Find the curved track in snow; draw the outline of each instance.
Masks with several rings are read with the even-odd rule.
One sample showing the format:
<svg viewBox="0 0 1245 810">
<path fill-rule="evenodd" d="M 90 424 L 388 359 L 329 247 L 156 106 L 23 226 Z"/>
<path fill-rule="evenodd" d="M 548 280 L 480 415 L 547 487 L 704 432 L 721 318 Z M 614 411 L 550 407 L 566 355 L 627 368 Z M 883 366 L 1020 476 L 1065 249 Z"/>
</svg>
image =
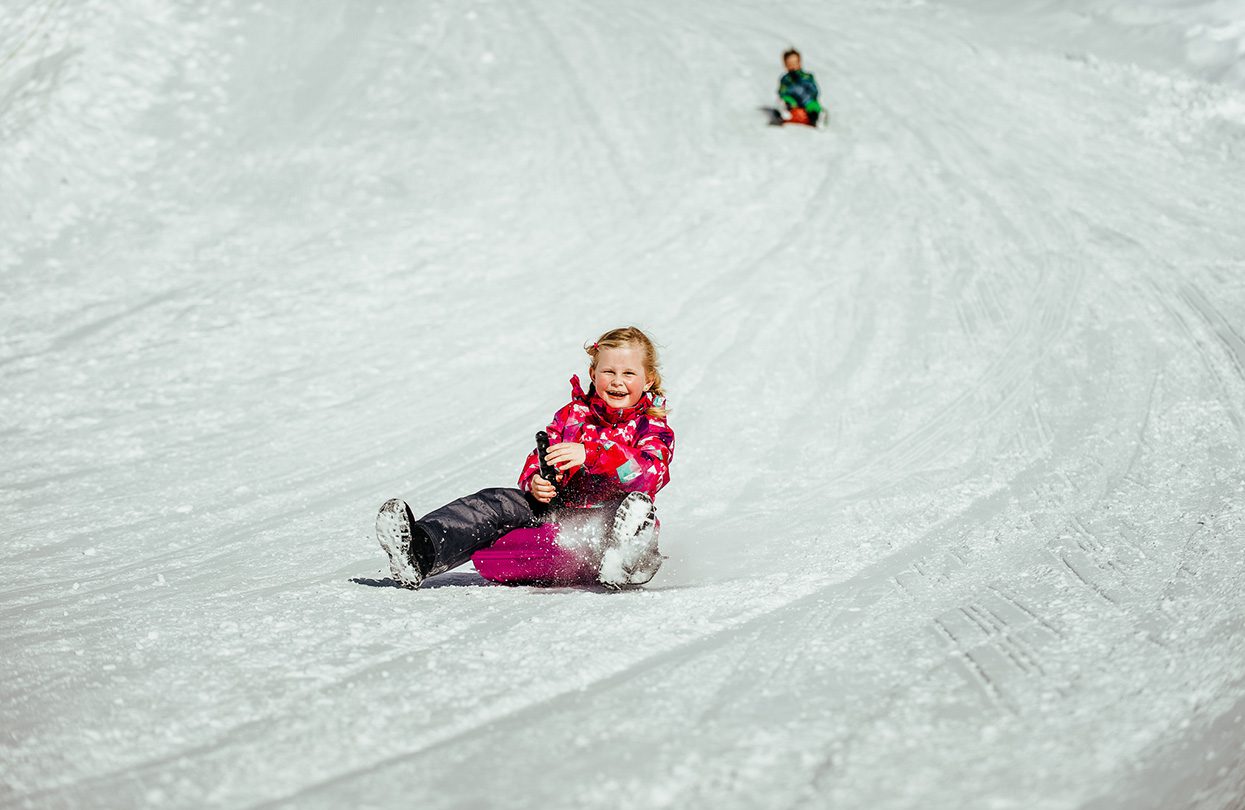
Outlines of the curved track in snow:
<svg viewBox="0 0 1245 810">
<path fill-rule="evenodd" d="M 0 12 L 0 409 L 0 634 L 0 805 L 201 807 L 506 806 L 1230 808 L 1245 794 L 1244 666 L 1245 263 L 1239 91 L 1077 55 L 1014 37 L 1017 22 L 932 4 L 794 3 L 776 11 L 738 2 L 594 6 L 572 2 L 368 4 L 310 10 L 293 2 L 225 4 L 203 13 L 135 0 L 127 5 L 34 1 Z M 648 589 L 629 594 L 487 587 L 470 571 L 447 574 L 415 594 L 390 587 L 369 529 L 376 506 L 396 494 L 423 508 L 514 477 L 532 434 L 561 403 L 583 339 L 634 321 L 663 342 L 679 443 L 672 486 L 659 499 L 668 565 Z M 793 31 L 832 106 L 828 130 L 772 130 L 760 117 Z"/>
</svg>

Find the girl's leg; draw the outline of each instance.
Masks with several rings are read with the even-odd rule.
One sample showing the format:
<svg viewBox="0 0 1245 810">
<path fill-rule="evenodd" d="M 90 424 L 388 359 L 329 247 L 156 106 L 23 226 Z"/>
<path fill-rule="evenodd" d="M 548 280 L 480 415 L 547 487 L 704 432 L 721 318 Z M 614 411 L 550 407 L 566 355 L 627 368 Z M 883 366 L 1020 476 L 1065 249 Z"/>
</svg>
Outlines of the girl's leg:
<svg viewBox="0 0 1245 810">
<path fill-rule="evenodd" d="M 412 530 L 411 554 L 426 577 L 441 573 L 467 562 L 475 551 L 490 546 L 505 534 L 515 529 L 536 525 L 546 507 L 516 488 L 489 488 L 451 502 L 415 521 Z"/>
</svg>

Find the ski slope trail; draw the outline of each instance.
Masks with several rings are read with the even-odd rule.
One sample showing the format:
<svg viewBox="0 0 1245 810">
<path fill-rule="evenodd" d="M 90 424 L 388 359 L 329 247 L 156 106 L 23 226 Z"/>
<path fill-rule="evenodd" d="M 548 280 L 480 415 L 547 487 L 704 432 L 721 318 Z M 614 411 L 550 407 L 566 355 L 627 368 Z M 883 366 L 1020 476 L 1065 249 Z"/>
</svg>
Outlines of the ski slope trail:
<svg viewBox="0 0 1245 810">
<path fill-rule="evenodd" d="M 306 5 L 225 1 L 209 9 L 65 0 L 0 9 L 0 512 L 0 807 L 516 807 L 1239 808 L 1245 794 L 1245 523 L 1245 183 L 1245 94 L 1163 67 L 1061 47 L 1025 14 L 1058 14 L 1057 3 L 1011 13 L 914 2 L 594 4 L 565 1 Z M 661 342 L 678 443 L 671 486 L 657 499 L 668 563 L 649 587 L 631 592 L 491 587 L 469 569 L 443 574 L 415 593 L 394 587 L 370 529 L 378 505 L 400 495 L 418 512 L 486 486 L 507 485 L 584 360 L 579 343 L 634 322 Z M 830 104 L 827 129 L 764 127 L 782 49 L 795 40 Z"/>
</svg>

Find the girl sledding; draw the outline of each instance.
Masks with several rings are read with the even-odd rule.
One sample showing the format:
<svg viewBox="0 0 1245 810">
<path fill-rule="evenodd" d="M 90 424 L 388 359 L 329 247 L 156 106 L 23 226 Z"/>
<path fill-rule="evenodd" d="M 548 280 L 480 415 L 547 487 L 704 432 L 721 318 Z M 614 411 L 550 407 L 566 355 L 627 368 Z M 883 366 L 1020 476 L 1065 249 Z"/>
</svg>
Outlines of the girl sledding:
<svg viewBox="0 0 1245 810">
<path fill-rule="evenodd" d="M 515 488 L 490 488 L 458 499 L 416 519 L 408 503 L 395 497 L 382 506 L 376 520 L 377 539 L 389 558 L 392 577 L 402 587 L 417 588 L 427 578 L 472 561 L 483 578 L 507 584 L 563 585 L 601 583 L 613 587 L 632 587 L 649 582 L 661 566 L 654 498 L 669 480 L 669 466 L 673 456 L 674 435 L 666 420 L 666 404 L 654 345 L 640 329 L 627 327 L 609 331 L 585 349 L 591 359 L 587 391 L 577 377 L 572 378 L 572 400 L 558 411 L 544 431 L 549 444 L 530 453 Z"/>
</svg>

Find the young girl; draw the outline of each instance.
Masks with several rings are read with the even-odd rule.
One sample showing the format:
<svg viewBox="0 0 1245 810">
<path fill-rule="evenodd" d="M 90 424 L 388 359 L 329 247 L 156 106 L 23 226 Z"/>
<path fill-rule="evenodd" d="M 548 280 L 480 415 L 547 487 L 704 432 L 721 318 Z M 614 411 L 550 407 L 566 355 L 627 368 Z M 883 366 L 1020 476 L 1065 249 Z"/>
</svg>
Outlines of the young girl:
<svg viewBox="0 0 1245 810">
<path fill-rule="evenodd" d="M 528 457 L 516 488 L 492 488 L 458 499 L 416 520 L 406 502 L 392 498 L 381 507 L 376 523 L 378 540 L 389 557 L 393 578 L 404 587 L 417 588 L 424 579 L 472 560 L 482 575 L 497 582 L 542 584 L 600 582 L 617 587 L 642 584 L 650 580 L 661 565 L 653 498 L 668 481 L 675 436 L 666 421 L 665 401 L 655 348 L 649 338 L 636 327 L 612 329 L 588 347 L 590 385 L 585 393 L 578 377 L 571 378 L 572 401 L 558 411 L 546 429 L 550 446 L 542 461 L 535 450 Z"/>
</svg>

